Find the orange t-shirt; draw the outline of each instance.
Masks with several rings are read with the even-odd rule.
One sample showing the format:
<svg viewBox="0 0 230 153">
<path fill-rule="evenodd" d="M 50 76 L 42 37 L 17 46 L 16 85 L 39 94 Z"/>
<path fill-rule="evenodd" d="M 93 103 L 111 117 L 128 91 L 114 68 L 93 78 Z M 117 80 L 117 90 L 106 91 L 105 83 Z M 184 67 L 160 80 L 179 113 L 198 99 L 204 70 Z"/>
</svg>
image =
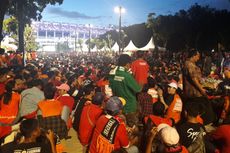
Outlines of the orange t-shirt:
<svg viewBox="0 0 230 153">
<path fill-rule="evenodd" d="M 63 106 L 62 106 L 61 102 L 53 99 L 51 100 L 45 100 L 38 103 L 38 106 L 42 113 L 42 116 L 45 117 L 56 116 L 61 115 L 62 109 Z"/>
<path fill-rule="evenodd" d="M 0 103 L 0 122 L 2 123 L 9 124 L 13 122 L 17 116 L 19 108 L 20 98 L 20 94 L 19 94 L 15 92 L 13 92 L 12 95 L 12 97 L 8 104 L 4 104 L 3 101 L 3 99 Z"/>
<path fill-rule="evenodd" d="M 170 104 L 166 113 L 166 117 L 169 118 L 173 118 L 176 124 L 177 123 L 180 121 L 182 109 L 183 104 L 181 100 L 181 99 L 178 94 L 176 94 L 171 104 Z"/>
</svg>

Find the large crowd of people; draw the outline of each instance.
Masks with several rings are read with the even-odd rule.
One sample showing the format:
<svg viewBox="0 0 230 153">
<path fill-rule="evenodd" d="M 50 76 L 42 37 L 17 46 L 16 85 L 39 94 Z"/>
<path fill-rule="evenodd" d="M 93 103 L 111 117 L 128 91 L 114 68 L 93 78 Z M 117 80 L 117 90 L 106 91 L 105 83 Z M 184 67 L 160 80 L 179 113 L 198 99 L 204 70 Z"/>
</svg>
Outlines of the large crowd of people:
<svg viewBox="0 0 230 153">
<path fill-rule="evenodd" d="M 7 153 L 37 152 L 46 153 L 60 153 L 66 150 L 60 141 L 71 138 L 68 133 L 72 127 L 75 131 L 84 153 L 169 153 L 230 153 L 230 54 L 224 51 L 214 52 L 202 52 L 192 49 L 186 52 L 152 51 L 137 51 L 130 54 L 124 53 L 96 52 L 84 54 L 74 52 L 58 53 L 39 53 L 26 61 L 26 65 L 23 65 L 21 53 L 6 53 L 2 49 L 0 56 L 0 139 L 1 147 L 0 152 Z M 16 133 L 13 141 L 9 143 L 6 139 L 12 132 Z"/>
</svg>

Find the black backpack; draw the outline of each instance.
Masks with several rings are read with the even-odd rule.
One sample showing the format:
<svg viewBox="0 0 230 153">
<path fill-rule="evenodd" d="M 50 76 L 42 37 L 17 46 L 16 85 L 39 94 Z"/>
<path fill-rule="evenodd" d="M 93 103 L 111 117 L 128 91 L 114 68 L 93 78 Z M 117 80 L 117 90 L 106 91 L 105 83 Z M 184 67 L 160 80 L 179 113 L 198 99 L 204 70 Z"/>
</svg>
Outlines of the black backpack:
<svg viewBox="0 0 230 153">
<path fill-rule="evenodd" d="M 77 105 L 75 109 L 74 108 L 74 113 L 73 117 L 72 126 L 75 131 L 78 132 L 79 127 L 80 123 L 80 120 L 82 112 L 84 106 L 86 101 L 89 101 L 87 100 L 89 99 L 84 98 L 80 99 L 80 100 Z"/>
</svg>

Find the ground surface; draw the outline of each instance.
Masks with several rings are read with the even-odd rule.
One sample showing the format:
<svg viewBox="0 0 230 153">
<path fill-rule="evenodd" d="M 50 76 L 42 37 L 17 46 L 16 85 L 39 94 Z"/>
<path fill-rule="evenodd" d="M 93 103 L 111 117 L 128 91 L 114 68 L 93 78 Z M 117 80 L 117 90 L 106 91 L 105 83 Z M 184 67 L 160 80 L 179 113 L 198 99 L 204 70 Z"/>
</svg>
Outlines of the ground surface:
<svg viewBox="0 0 230 153">
<path fill-rule="evenodd" d="M 78 139 L 75 131 L 71 128 L 69 132 L 69 136 L 71 136 L 71 139 L 63 140 L 62 142 L 63 146 L 64 144 L 65 152 L 70 153 L 82 153 L 82 147 Z"/>
</svg>

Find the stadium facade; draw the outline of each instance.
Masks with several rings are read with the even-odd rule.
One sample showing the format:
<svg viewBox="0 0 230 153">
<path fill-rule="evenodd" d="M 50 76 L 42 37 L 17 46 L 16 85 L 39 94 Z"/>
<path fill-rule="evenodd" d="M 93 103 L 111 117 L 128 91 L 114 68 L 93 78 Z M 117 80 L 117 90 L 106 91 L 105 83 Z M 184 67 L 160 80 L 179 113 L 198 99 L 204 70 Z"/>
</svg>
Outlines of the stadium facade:
<svg viewBox="0 0 230 153">
<path fill-rule="evenodd" d="M 78 43 L 77 43 L 79 39 L 83 39 L 83 45 L 89 38 L 96 38 L 100 35 L 104 34 L 108 31 L 113 30 L 113 27 L 104 27 L 94 26 L 79 24 L 62 23 L 58 22 L 46 22 L 42 21 L 44 22 L 32 22 L 32 26 L 34 33 L 35 38 L 39 45 L 39 50 L 37 51 L 56 51 L 57 49 L 57 44 L 60 43 L 67 44 L 67 45 L 70 49 L 70 50 L 74 51 L 79 49 Z"/>
</svg>

